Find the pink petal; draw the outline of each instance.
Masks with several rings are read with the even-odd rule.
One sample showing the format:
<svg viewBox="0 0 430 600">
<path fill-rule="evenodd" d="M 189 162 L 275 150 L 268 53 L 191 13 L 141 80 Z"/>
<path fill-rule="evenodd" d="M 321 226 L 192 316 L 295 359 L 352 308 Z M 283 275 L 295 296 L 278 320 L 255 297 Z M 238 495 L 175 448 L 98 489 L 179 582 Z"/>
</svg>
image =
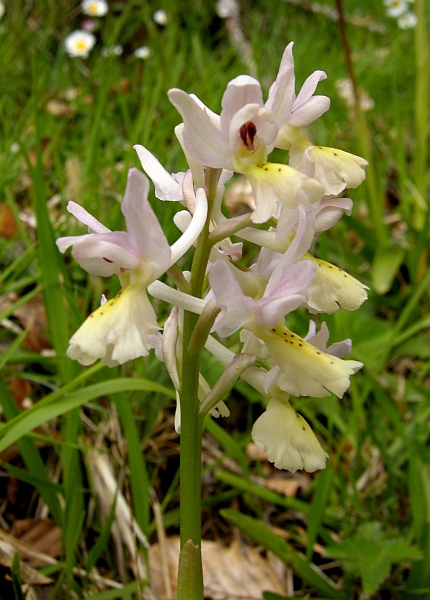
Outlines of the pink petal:
<svg viewBox="0 0 430 600">
<path fill-rule="evenodd" d="M 127 270 L 138 266 L 140 260 L 130 243 L 129 237 L 126 232 L 113 232 L 105 234 L 89 234 L 82 236 L 73 242 L 73 248 L 72 255 L 83 268 L 92 275 L 109 276 L 118 272 L 119 269 Z"/>
<path fill-rule="evenodd" d="M 181 115 L 184 121 L 184 142 L 186 147 L 194 159 L 203 165 L 218 168 L 226 167 L 231 162 L 231 157 L 227 141 L 222 134 L 220 130 L 214 124 L 204 109 L 201 108 L 193 98 L 181 90 L 177 89 L 171 89 L 168 93 L 169 99 Z"/>
<path fill-rule="evenodd" d="M 295 79 L 293 66 L 278 74 L 277 78 L 270 88 L 268 100 L 265 104 L 266 108 L 270 109 L 280 129 L 283 126 L 288 117 L 290 116 L 295 98 Z"/>
<path fill-rule="evenodd" d="M 316 268 L 310 261 L 302 261 L 293 265 L 288 265 L 284 268 L 282 281 L 278 285 L 269 295 L 265 295 L 258 303 L 258 307 L 256 314 L 258 320 L 260 324 L 268 328 L 274 327 L 279 320 L 286 315 L 296 309 L 306 301 L 307 297 L 307 288 L 313 280 Z"/>
<path fill-rule="evenodd" d="M 81 206 L 76 203 L 72 201 L 69 201 L 66 209 L 82 223 L 88 226 L 90 233 L 106 233 L 111 231 L 101 223 Z"/>
<path fill-rule="evenodd" d="M 230 123 L 235 114 L 242 108 L 249 104 L 256 104 L 261 108 L 263 105 L 263 101 L 260 83 L 255 79 L 249 76 L 242 75 L 230 81 L 224 94 L 222 100 L 222 108 L 220 124 L 221 124 L 221 131 L 225 137 L 229 134 Z"/>
<path fill-rule="evenodd" d="M 233 273 L 226 262 L 221 259 L 216 262 L 212 267 L 209 277 L 210 283 L 218 305 L 223 310 L 216 319 L 214 328 L 217 333 L 224 337 L 229 336 L 240 328 L 250 317 L 252 313 L 257 307 L 256 301 L 244 295 L 242 290 Z"/>
<path fill-rule="evenodd" d="M 318 70 L 311 75 L 306 79 L 294 103 L 294 110 L 306 102 L 311 98 L 314 93 L 319 82 L 327 78 L 326 72 Z"/>
<path fill-rule="evenodd" d="M 314 96 L 294 110 L 288 120 L 291 125 L 300 126 L 305 126 L 313 122 L 329 109 L 330 105 L 330 99 L 325 96 Z"/>
<path fill-rule="evenodd" d="M 164 272 L 170 265 L 171 254 L 169 245 L 157 218 L 151 207 L 147 198 L 149 187 L 149 183 L 146 177 L 136 169 L 134 168 L 129 170 L 126 191 L 121 205 L 121 209 L 125 217 L 130 243 L 138 255 L 155 264 L 160 267 L 160 274 Z"/>
<path fill-rule="evenodd" d="M 153 182 L 155 187 L 155 193 L 156 197 L 162 200 L 177 201 L 182 200 L 182 188 L 172 176 L 168 173 L 157 159 L 143 146 L 139 145 L 132 146 L 136 151 L 140 160 L 142 167 Z"/>
</svg>

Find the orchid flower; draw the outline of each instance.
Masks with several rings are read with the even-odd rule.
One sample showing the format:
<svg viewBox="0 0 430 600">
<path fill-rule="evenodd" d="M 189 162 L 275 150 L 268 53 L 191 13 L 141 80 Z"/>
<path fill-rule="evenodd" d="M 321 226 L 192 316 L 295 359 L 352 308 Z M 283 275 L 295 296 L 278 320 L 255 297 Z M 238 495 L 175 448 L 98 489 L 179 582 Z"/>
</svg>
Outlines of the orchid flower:
<svg viewBox="0 0 430 600">
<path fill-rule="evenodd" d="M 178 241 L 170 247 L 158 221 L 147 199 L 149 184 L 147 178 L 136 169 L 130 169 L 128 177 L 127 186 L 121 209 L 126 221 L 127 232 L 112 232 L 76 203 L 69 202 L 68 211 L 89 228 L 89 233 L 81 236 L 64 237 L 57 240 L 57 246 L 62 253 L 72 245 L 72 255 L 85 270 L 94 275 L 109 276 L 116 273 L 123 287 L 116 297 L 106 302 L 91 314 L 70 340 L 67 355 L 84 365 L 90 365 L 100 358 L 107 366 L 115 366 L 140 356 L 146 356 L 151 346 L 151 337 L 158 333 L 157 319 L 146 293 L 146 288 L 172 266 L 192 245 L 202 229 L 207 213 L 207 203 L 204 191 L 199 189 L 196 195 L 196 208 L 192 224 Z"/>
<path fill-rule="evenodd" d="M 266 107 L 273 110 L 281 100 L 288 109 L 286 117 L 278 133 L 275 143 L 275 147 L 291 151 L 289 165 L 310 177 L 314 178 L 323 184 L 325 188 L 324 195 L 336 195 L 340 193 L 346 188 L 356 188 L 362 183 L 365 177 L 364 167 L 368 164 L 365 159 L 337 149 L 314 145 L 306 139 L 303 128 L 313 122 L 329 109 L 330 101 L 326 96 L 313 96 L 319 82 L 327 78 L 325 71 L 316 71 L 306 79 L 299 94 L 295 97 L 294 87 L 295 83 L 294 74 L 293 43 L 289 43 L 284 52 L 277 77 L 270 90 Z M 285 83 L 286 78 L 289 82 Z"/>
<path fill-rule="evenodd" d="M 267 163 L 267 155 L 273 150 L 277 136 L 290 110 L 288 104 L 281 102 L 291 77 L 288 70 L 280 74 L 277 89 L 273 92 L 271 100 L 273 110 L 264 106 L 260 83 L 251 77 L 243 75 L 236 78 L 229 83 L 222 99 L 222 111 L 220 117 L 211 111 L 197 98 L 178 89 L 169 90 L 169 98 L 180 113 L 184 121 L 183 140 L 188 153 L 199 163 L 214 168 L 225 168 L 245 175 L 251 183 L 255 202 L 255 209 L 252 216 L 254 223 L 264 223 L 274 214 L 276 202 L 280 202 L 291 208 L 296 208 L 299 203 L 309 206 L 316 205 L 322 197 L 324 189 L 321 184 L 286 165 Z"/>
</svg>

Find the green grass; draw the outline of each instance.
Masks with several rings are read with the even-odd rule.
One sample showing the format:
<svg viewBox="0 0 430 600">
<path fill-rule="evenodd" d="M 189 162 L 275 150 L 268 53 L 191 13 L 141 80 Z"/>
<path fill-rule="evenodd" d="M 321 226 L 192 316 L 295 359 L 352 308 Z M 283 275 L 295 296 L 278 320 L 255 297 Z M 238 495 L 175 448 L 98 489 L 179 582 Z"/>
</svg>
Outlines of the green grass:
<svg viewBox="0 0 430 600">
<path fill-rule="evenodd" d="M 0 136 L 0 200 L 13 214 L 19 231 L 9 239 L 0 234 L 1 294 L 0 317 L 20 326 L 14 313 L 41 292 L 47 321 L 46 332 L 54 352 L 49 356 L 26 346 L 27 326 L 19 333 L 7 326 L 0 329 L 2 356 L 0 450 L 17 442 L 21 460 L 1 469 L 32 486 L 64 533 L 56 598 L 70 598 L 68 589 L 83 597 L 91 579 L 76 574 L 76 566 L 85 569 L 91 548 L 112 579 L 121 581 L 110 536 L 89 479 L 85 457 L 91 445 L 110 452 L 114 471 L 142 531 L 150 537 L 155 529 L 149 494 L 151 486 L 159 493 L 169 534 L 178 531 L 177 453 L 162 436 L 172 431 L 171 406 L 174 394 L 163 366 L 152 356 L 112 370 L 102 367 L 82 368 L 65 357 L 69 336 L 98 304 L 102 292 L 111 297 L 118 289 L 117 281 L 91 278 L 69 257 L 58 254 L 55 238 L 84 232 L 64 211 L 69 198 L 80 203 L 112 230 L 124 227 L 118 201 L 124 191 L 128 167 L 140 166 L 131 145 L 142 143 L 173 173 L 187 168 L 172 129 L 181 119 L 167 99 L 167 89 L 178 86 L 197 95 L 216 112 L 227 82 L 247 70 L 245 59 L 229 40 L 224 23 L 216 16 L 212 2 L 164 3 L 170 19 L 165 29 L 155 26 L 151 14 L 161 6 L 152 2 L 110 2 L 111 12 L 98 22 L 97 43 L 87 60 L 69 58 L 62 45 L 66 34 L 80 26 L 81 16 L 76 2 L 33 2 L 9 3 L 0 25 Z M 374 598 L 396 597 L 427 598 L 430 585 L 429 337 L 430 324 L 428 107 L 429 13 L 423 0 L 415 0 L 419 21 L 417 30 L 402 31 L 384 14 L 383 2 L 345 1 L 349 43 L 358 84 L 374 101 L 374 108 L 363 113 L 362 126 L 336 91 L 335 81 L 348 76 L 338 23 L 321 14 L 287 2 L 253 2 L 242 13 L 242 25 L 265 93 L 275 77 L 282 50 L 293 39 L 297 87 L 317 68 L 329 74 L 317 89 L 331 98 L 331 110 L 309 128 L 310 139 L 367 157 L 371 161 L 370 182 L 353 191 L 354 213 L 320 236 L 316 251 L 370 286 L 369 299 L 356 313 L 339 312 L 326 318 L 332 342 L 351 337 L 354 358 L 365 363 L 344 399 L 298 399 L 294 406 L 307 418 L 330 455 L 329 469 L 309 478 L 310 487 L 290 500 L 258 484 L 257 476 L 272 476 L 265 466 L 246 457 L 252 423 L 263 408 L 257 394 L 244 382 L 238 384 L 228 404 L 235 418 L 206 424 L 223 457 L 205 466 L 205 480 L 215 481 L 212 496 L 202 498 L 206 516 L 222 510 L 224 532 L 231 523 L 288 563 L 310 596 L 357 598 L 364 589 Z M 309 561 L 330 562 L 315 552 L 315 541 L 326 548 L 344 540 L 357 540 L 356 549 L 363 545 L 363 525 L 378 522 L 382 530 L 372 543 L 385 545 L 386 540 L 408 541 L 411 551 L 390 555 L 388 573 L 381 568 L 373 586 L 363 588 L 366 577 L 343 557 L 338 568 L 327 571 L 331 584 L 313 574 Z M 171 243 L 179 236 L 171 218 L 181 207 L 175 203 L 160 203 L 151 192 L 150 200 Z M 23 412 L 17 405 L 11 385 L 16 379 L 30 382 L 33 407 Z M 139 597 L 132 572 L 126 571 L 122 596 L 110 591 L 92 592 L 94 598 Z M 204 355 L 202 368 L 209 381 L 215 381 L 221 370 L 212 357 Z M 55 481 L 40 447 L 42 438 L 52 453 L 60 477 Z M 358 12 L 386 28 L 375 32 L 351 18 Z M 104 58 L 100 48 L 117 43 L 124 46 L 123 56 Z M 135 58 L 132 51 L 145 43 L 154 50 L 147 62 Z M 271 524 L 289 531 L 288 545 L 261 524 Z M 222 459 L 231 459 L 244 476 L 225 472 Z M 303 331 L 305 320 L 300 312 L 291 318 L 291 327 Z M 36 228 L 21 219 L 22 214 L 35 216 Z M 169 312 L 161 305 L 157 307 L 162 323 Z M 276 160 L 287 160 L 287 153 L 276 150 Z"/>
</svg>

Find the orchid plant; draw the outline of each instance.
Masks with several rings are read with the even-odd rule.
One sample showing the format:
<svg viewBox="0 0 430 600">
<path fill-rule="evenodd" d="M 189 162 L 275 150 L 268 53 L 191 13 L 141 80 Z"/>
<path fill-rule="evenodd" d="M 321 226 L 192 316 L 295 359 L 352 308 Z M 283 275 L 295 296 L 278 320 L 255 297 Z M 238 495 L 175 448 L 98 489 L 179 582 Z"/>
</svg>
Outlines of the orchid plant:
<svg viewBox="0 0 430 600">
<path fill-rule="evenodd" d="M 203 599 L 201 563 L 201 442 L 204 419 L 209 413 L 216 417 L 229 415 L 228 405 L 224 403 L 238 379 L 243 378 L 265 398 L 268 406 L 252 427 L 253 440 L 279 469 L 316 471 L 325 467 L 328 456 L 308 424 L 291 405 L 291 397 L 336 395 L 341 399 L 362 363 L 343 358 L 351 352 L 350 339 L 328 346 L 329 330 L 324 322 L 318 331 L 312 318 L 305 338 L 285 327 L 285 316 L 303 306 L 311 315 L 357 309 L 367 297 L 367 287 L 337 267 L 314 256 L 311 252 L 315 236 L 333 226 L 344 213 L 351 214 L 352 200 L 338 196 L 347 188 L 357 187 L 364 181 L 366 160 L 337 149 L 313 145 L 303 129 L 329 109 L 329 98 L 313 94 L 326 73 L 317 71 L 310 75 L 296 97 L 292 42 L 284 51 L 277 76 L 264 103 L 260 82 L 243 74 L 229 83 L 224 94 L 220 116 L 211 111 L 196 97 L 176 88 L 169 91 L 169 97 L 184 121 L 174 129 L 190 168 L 184 173 L 169 174 L 144 146 L 134 146 L 143 169 L 154 184 L 157 199 L 180 202 L 184 208 L 173 219 L 182 235 L 170 246 L 148 201 L 149 181 L 138 169 L 131 169 L 121 207 L 128 231 L 112 232 L 76 203 L 69 202 L 68 211 L 89 229 L 87 234 L 56 240 L 61 253 L 71 246 L 73 256 L 91 275 L 118 276 L 122 290 L 112 299 L 102 297 L 101 306 L 90 315 L 70 340 L 68 356 L 87 366 L 99 360 L 111 367 L 148 354 L 151 348 L 163 362 L 177 391 L 176 429 L 180 433 L 181 529 L 181 553 L 178 584 L 178 599 Z M 228 219 L 223 212 L 224 185 L 236 172 L 247 178 L 252 186 L 253 204 L 249 213 Z M 209 352 L 226 367 L 212 390 L 200 372 L 201 353 Z M 174 305 L 162 333 L 148 295 Z M 241 259 L 243 240 L 261 248 L 255 264 L 247 265 Z M 289 165 L 268 162 L 268 156 L 275 147 L 289 151 Z M 179 259 L 195 245 L 191 272 L 183 272 L 178 265 Z M 229 337 L 239 330 L 242 349 L 238 354 L 229 349 Z M 170 275 L 175 288 L 157 280 L 165 273 Z"/>
</svg>

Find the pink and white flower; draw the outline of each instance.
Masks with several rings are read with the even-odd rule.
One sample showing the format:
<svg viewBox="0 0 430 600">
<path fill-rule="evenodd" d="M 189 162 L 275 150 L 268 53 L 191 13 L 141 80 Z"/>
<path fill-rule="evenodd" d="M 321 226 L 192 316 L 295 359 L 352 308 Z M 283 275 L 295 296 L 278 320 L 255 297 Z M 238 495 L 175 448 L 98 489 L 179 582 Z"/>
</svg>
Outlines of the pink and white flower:
<svg viewBox="0 0 430 600">
<path fill-rule="evenodd" d="M 295 209 L 299 203 L 308 206 L 316 205 L 322 197 L 323 191 L 322 185 L 288 166 L 266 162 L 267 156 L 273 149 L 279 132 L 291 110 L 291 106 L 284 100 L 288 93 L 291 73 L 287 69 L 278 75 L 278 83 L 270 98 L 270 108 L 264 105 L 260 83 L 251 77 L 243 75 L 236 78 L 229 83 L 222 99 L 222 111 L 220 117 L 209 110 L 199 99 L 178 89 L 169 90 L 169 98 L 183 117 L 184 123 L 184 145 L 192 157 L 200 164 L 214 168 L 223 168 L 243 174 L 248 178 L 252 186 L 255 203 L 253 221 L 257 223 L 264 222 L 273 215 L 277 201 Z"/>
<path fill-rule="evenodd" d="M 147 199 L 149 184 L 147 178 L 136 169 L 130 169 L 128 178 L 126 192 L 120 208 L 126 220 L 127 231 L 112 232 L 76 203 L 70 201 L 67 210 L 90 229 L 87 235 L 65 237 L 57 240 L 57 246 L 62 253 L 72 245 L 72 255 L 84 269 L 92 275 L 109 276 L 116 274 L 120 281 L 122 288 L 116 297 L 103 303 L 83 324 L 71 338 L 67 355 L 87 366 L 100 359 L 109 366 L 115 366 L 140 356 L 146 356 L 151 346 L 151 338 L 158 333 L 158 325 L 155 313 L 146 293 L 146 288 L 176 262 L 194 242 L 202 229 L 207 213 L 207 203 L 204 191 L 200 189 L 196 195 L 196 209 L 192 223 L 183 236 L 171 248 Z"/>
</svg>

